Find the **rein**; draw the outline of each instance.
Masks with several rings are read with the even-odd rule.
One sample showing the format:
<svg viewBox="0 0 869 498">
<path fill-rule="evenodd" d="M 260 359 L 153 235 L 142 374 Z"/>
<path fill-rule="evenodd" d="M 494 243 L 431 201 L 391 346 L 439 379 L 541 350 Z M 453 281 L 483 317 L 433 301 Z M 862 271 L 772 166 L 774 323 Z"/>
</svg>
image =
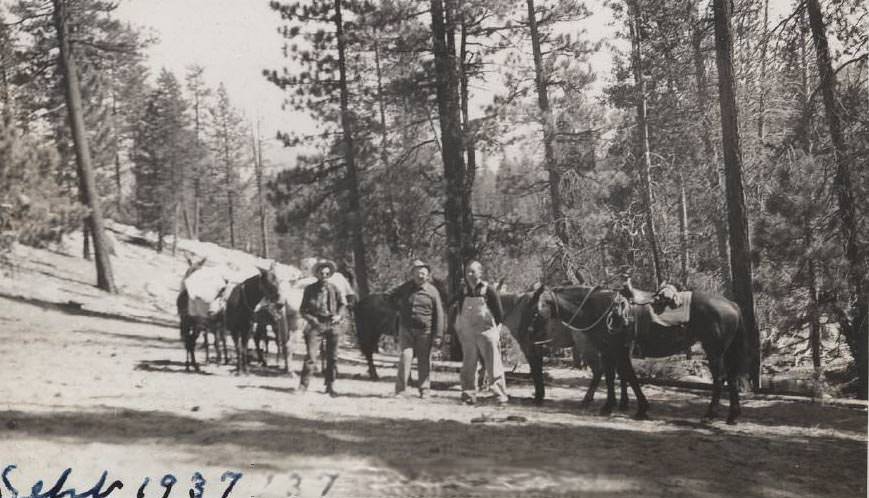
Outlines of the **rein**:
<svg viewBox="0 0 869 498">
<path fill-rule="evenodd" d="M 554 293 L 554 291 L 550 291 L 553 295 L 556 310 L 556 314 L 562 323 L 571 330 L 585 333 L 596 327 L 602 320 L 606 319 L 606 325 L 609 333 L 613 333 L 612 320 L 612 311 L 618 299 L 618 294 L 614 293 L 611 302 L 605 311 L 590 325 L 586 327 L 575 327 L 571 324 L 575 318 L 579 315 L 582 309 L 592 294 L 602 287 L 596 285 L 585 297 L 571 318 L 566 322 L 560 318 L 561 316 L 557 297 Z"/>
</svg>

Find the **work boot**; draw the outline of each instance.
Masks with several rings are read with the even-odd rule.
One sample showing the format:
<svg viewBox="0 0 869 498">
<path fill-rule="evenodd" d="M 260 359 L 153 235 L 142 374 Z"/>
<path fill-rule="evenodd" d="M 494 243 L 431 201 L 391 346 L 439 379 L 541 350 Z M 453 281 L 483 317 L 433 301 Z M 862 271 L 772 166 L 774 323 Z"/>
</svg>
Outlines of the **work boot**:
<svg viewBox="0 0 869 498">
<path fill-rule="evenodd" d="M 330 384 L 326 389 L 326 392 L 330 397 L 335 398 L 339 396 L 338 394 Z"/>
<path fill-rule="evenodd" d="M 477 402 L 476 401 L 475 397 L 466 393 L 462 393 L 461 400 L 462 403 L 466 405 L 473 405 Z"/>
</svg>

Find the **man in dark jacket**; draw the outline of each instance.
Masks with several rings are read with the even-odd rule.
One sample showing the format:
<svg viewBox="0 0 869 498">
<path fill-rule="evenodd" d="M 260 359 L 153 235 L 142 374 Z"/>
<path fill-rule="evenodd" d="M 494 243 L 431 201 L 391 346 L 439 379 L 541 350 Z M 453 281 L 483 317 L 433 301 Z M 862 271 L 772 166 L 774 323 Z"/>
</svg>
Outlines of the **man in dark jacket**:
<svg viewBox="0 0 869 498">
<path fill-rule="evenodd" d="M 430 267 L 419 259 L 412 263 L 412 278 L 403 284 L 387 293 L 387 297 L 399 308 L 399 341 L 400 355 L 397 378 L 395 386 L 395 393 L 398 397 L 404 393 L 410 374 L 412 358 L 416 356 L 418 364 L 419 387 L 420 397 L 425 398 L 429 396 L 430 390 L 431 350 L 433 345 L 439 348 L 446 323 L 439 291 L 429 282 L 430 274 Z"/>
<path fill-rule="evenodd" d="M 304 393 L 309 385 L 310 377 L 318 360 L 320 341 L 322 337 L 326 337 L 326 370 L 324 374 L 327 393 L 333 397 L 338 396 L 333 387 L 336 375 L 337 349 L 340 336 L 340 329 L 336 326 L 341 322 L 346 305 L 346 301 L 344 296 L 335 285 L 328 281 L 335 270 L 335 265 L 328 261 L 319 263 L 313 268 L 318 281 L 305 287 L 299 311 L 302 317 L 308 321 L 309 325 L 306 329 L 304 335 L 306 346 L 306 356 L 301 375 L 299 390 Z"/>
</svg>

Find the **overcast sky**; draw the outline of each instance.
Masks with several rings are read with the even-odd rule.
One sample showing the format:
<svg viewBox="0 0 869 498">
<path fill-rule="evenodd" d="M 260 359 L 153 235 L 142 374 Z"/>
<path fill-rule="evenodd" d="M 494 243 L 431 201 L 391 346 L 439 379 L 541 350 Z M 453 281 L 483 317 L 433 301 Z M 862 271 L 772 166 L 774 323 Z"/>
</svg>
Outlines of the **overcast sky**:
<svg viewBox="0 0 869 498">
<path fill-rule="evenodd" d="M 240 109 L 251 122 L 259 118 L 263 137 L 268 138 L 266 154 L 275 168 L 291 165 L 294 154 L 283 150 L 279 143 L 273 138 L 278 130 L 312 130 L 312 124 L 303 116 L 280 110 L 283 92 L 261 75 L 263 68 L 280 69 L 285 62 L 281 52 L 282 40 L 276 30 L 281 23 L 279 15 L 268 7 L 268 0 L 121 0 L 117 13 L 120 18 L 131 22 L 157 37 L 159 41 L 149 49 L 148 56 L 153 75 L 164 66 L 182 79 L 187 65 L 198 64 L 204 67 L 206 81 L 213 89 L 223 82 L 234 105 Z M 615 29 L 608 25 L 610 20 L 608 9 L 598 8 L 595 16 L 575 28 L 585 28 L 593 41 L 609 35 Z M 606 51 L 595 56 L 592 62 L 598 74 L 599 81 L 596 86 L 598 90 L 608 77 L 611 55 Z M 599 5 L 600 1 L 594 0 L 589 5 Z"/>
</svg>

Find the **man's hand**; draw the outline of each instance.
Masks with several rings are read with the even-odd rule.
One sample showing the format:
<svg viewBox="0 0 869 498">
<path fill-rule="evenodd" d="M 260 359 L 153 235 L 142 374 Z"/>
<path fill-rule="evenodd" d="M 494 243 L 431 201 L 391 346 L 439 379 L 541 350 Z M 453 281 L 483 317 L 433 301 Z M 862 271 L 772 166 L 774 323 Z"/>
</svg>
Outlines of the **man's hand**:
<svg viewBox="0 0 869 498">
<path fill-rule="evenodd" d="M 438 349 L 440 349 L 443 343 L 442 338 L 440 337 L 434 337 L 432 340 L 432 347 Z"/>
<path fill-rule="evenodd" d="M 333 314 L 331 317 L 330 322 L 331 325 L 336 325 L 341 323 L 343 318 L 342 316 L 337 314 Z"/>
</svg>

